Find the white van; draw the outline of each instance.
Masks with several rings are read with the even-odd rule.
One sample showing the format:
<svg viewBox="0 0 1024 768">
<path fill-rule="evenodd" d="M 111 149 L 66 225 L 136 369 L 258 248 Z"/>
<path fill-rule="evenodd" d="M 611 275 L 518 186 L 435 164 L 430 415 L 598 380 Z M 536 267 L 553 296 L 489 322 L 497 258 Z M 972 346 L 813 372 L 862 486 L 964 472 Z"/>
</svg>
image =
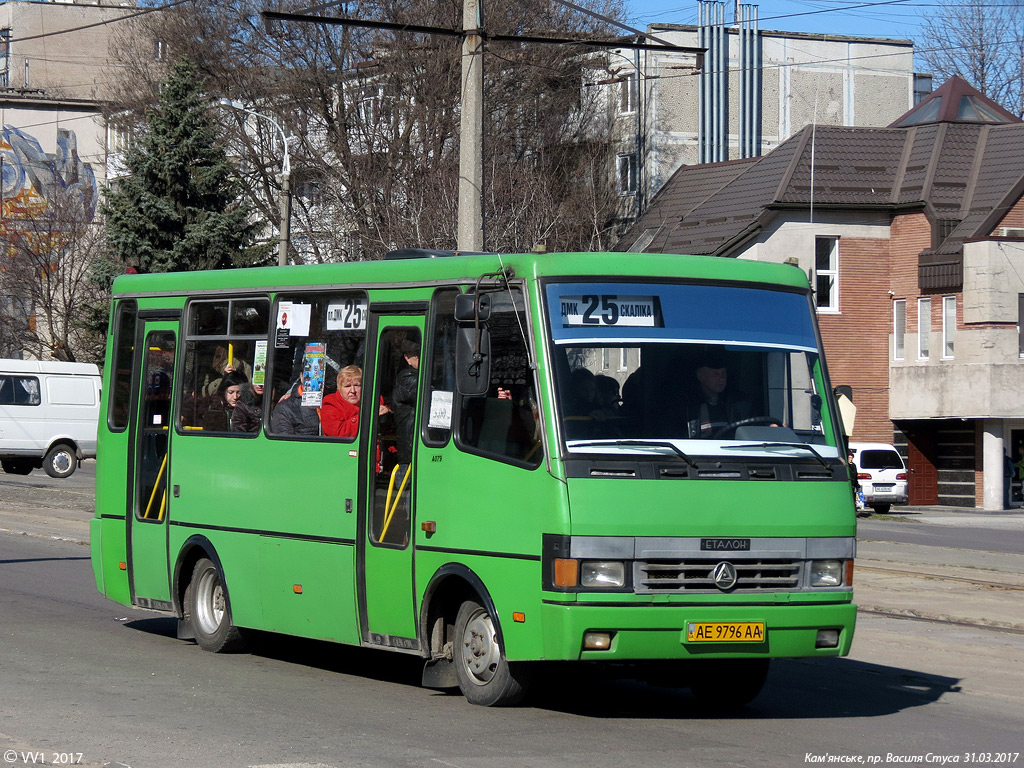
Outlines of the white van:
<svg viewBox="0 0 1024 768">
<path fill-rule="evenodd" d="M 908 491 L 907 480 L 907 472 L 903 459 L 893 445 L 881 443 L 864 443 L 852 442 L 848 445 L 854 456 L 854 462 L 857 468 L 859 482 L 864 496 L 865 504 L 872 507 L 877 513 L 887 513 L 893 503 L 906 503 Z"/>
<path fill-rule="evenodd" d="M 100 400 L 101 379 L 98 367 L 92 364 L 45 361 L 0 360 L 0 465 L 6 473 L 27 475 L 35 468 L 42 467 L 51 477 L 60 478 L 71 476 L 82 459 L 95 457 Z"/>
</svg>

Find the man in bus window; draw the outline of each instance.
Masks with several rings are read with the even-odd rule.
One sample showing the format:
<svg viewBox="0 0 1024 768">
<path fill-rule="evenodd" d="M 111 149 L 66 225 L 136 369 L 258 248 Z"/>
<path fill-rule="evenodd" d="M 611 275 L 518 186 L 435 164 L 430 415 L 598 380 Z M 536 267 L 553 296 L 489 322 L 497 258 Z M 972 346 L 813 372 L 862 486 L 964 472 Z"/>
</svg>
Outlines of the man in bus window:
<svg viewBox="0 0 1024 768">
<path fill-rule="evenodd" d="M 698 361 L 695 374 L 699 387 L 696 401 L 687 405 L 687 436 L 691 438 L 712 438 L 718 430 L 730 423 L 747 418 L 751 415 L 750 403 L 739 398 L 728 389 L 728 371 L 725 353 L 717 350 L 709 350 Z"/>
<path fill-rule="evenodd" d="M 415 407 L 418 383 L 418 375 L 420 344 L 410 339 L 405 339 L 401 345 L 401 351 L 406 364 L 397 375 L 391 399 L 390 407 L 394 415 L 397 437 L 398 463 L 405 464 L 411 461 L 413 439 Z"/>
</svg>

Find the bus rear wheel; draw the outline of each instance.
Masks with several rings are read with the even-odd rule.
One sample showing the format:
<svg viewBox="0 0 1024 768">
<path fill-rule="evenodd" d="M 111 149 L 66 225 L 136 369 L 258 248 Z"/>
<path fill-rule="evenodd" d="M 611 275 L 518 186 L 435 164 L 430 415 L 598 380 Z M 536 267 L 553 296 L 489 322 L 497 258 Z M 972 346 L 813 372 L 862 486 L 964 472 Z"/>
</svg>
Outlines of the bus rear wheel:
<svg viewBox="0 0 1024 768">
<path fill-rule="evenodd" d="M 526 693 L 532 676 L 530 668 L 523 664 L 510 664 L 506 659 L 491 616 L 485 608 L 473 600 L 468 600 L 461 605 L 456 618 L 454 660 L 459 688 L 469 702 L 483 706 L 505 706 L 517 704 Z"/>
<path fill-rule="evenodd" d="M 241 649 L 245 642 L 239 630 L 232 623 L 230 606 L 222 575 L 218 567 L 209 558 L 201 558 L 195 565 L 191 581 L 187 590 L 187 601 L 193 630 L 197 644 L 205 650 L 213 652 L 228 652 Z"/>
<path fill-rule="evenodd" d="M 752 701 L 760 692 L 764 686 L 769 668 L 769 659 L 765 658 L 746 659 L 717 659 L 694 662 L 689 672 L 688 681 L 691 691 L 701 704 L 713 711 L 726 711 L 739 709 Z"/>
</svg>

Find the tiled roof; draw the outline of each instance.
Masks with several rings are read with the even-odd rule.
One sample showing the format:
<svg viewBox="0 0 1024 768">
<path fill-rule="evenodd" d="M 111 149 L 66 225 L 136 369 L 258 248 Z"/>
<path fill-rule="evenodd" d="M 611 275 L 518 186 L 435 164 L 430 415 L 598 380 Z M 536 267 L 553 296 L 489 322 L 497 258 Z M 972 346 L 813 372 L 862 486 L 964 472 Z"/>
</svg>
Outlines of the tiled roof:
<svg viewBox="0 0 1024 768">
<path fill-rule="evenodd" d="M 923 209 L 932 221 L 942 221 L 946 239 L 929 253 L 959 254 L 964 240 L 988 236 L 1007 210 L 1024 194 L 1024 123 L 1014 118 L 1003 123 L 970 121 L 915 123 L 905 127 L 875 128 L 808 126 L 763 157 L 744 161 L 681 167 L 653 199 L 651 206 L 622 239 L 617 249 L 665 252 L 725 255 L 786 208 L 886 209 L 892 213 L 909 208 Z M 656 228 L 653 240 L 642 237 Z"/>
</svg>

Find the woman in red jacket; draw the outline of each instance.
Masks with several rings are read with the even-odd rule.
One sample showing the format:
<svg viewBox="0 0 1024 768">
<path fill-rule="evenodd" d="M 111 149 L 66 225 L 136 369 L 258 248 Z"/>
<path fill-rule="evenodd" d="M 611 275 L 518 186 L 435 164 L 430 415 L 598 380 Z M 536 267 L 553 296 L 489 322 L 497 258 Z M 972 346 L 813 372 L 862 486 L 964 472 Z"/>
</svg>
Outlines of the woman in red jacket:
<svg viewBox="0 0 1024 768">
<path fill-rule="evenodd" d="M 337 392 L 326 395 L 323 400 L 320 414 L 322 426 L 322 432 L 325 436 L 346 437 L 354 437 L 358 432 L 362 371 L 358 366 L 350 365 L 341 369 L 337 376 Z M 381 402 L 380 415 L 389 412 L 388 408 Z"/>
</svg>

